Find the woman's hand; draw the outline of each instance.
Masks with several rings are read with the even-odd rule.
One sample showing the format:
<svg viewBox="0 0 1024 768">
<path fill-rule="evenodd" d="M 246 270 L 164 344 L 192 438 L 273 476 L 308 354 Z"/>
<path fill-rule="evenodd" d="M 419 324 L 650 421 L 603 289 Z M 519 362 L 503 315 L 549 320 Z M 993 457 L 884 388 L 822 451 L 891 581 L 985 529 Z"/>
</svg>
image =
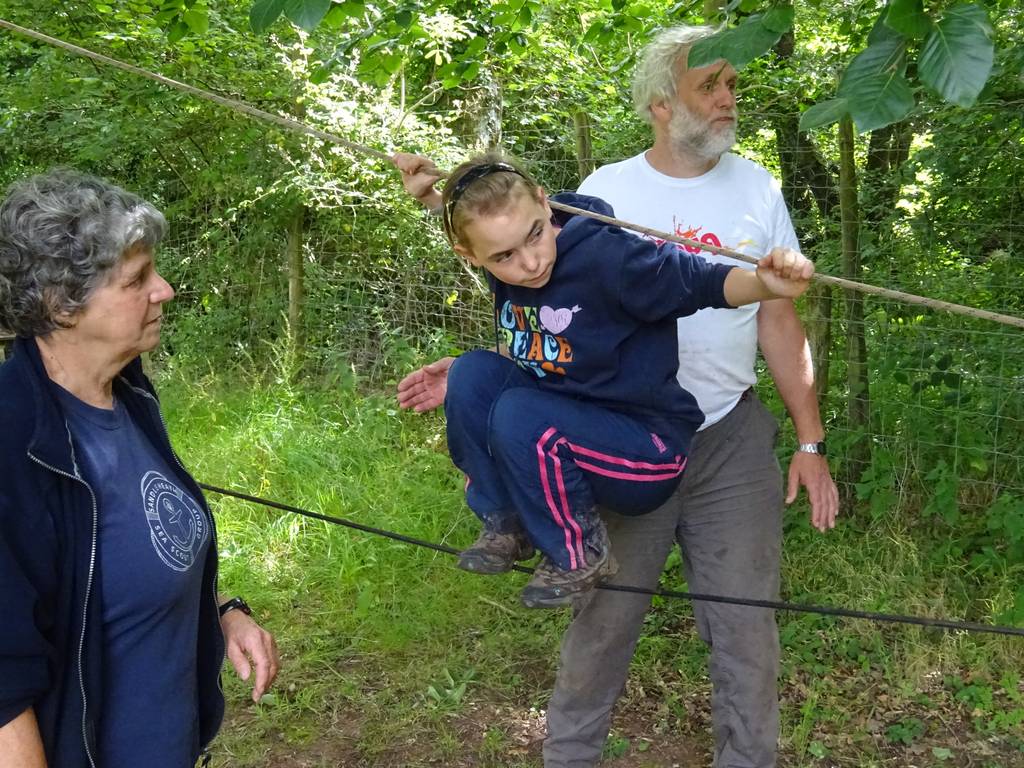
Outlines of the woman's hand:
<svg viewBox="0 0 1024 768">
<path fill-rule="evenodd" d="M 252 695 L 253 701 L 257 702 L 269 689 L 277 675 L 279 668 L 279 657 L 276 643 L 272 635 L 261 627 L 249 616 L 240 610 L 230 610 L 221 617 L 221 626 L 225 638 L 227 655 L 237 673 L 242 680 L 248 680 L 254 667 L 255 677 Z"/>
<path fill-rule="evenodd" d="M 403 186 L 408 193 L 431 211 L 438 208 L 442 205 L 442 194 L 435 189 L 434 184 L 442 177 L 431 159 L 422 156 L 406 153 L 396 153 L 391 158 L 393 163 L 402 173 Z"/>
<path fill-rule="evenodd" d="M 400 408 L 412 408 L 417 412 L 424 412 L 435 408 L 443 404 L 446 393 L 448 371 L 454 361 L 454 357 L 445 357 L 433 363 L 426 365 L 405 377 L 398 385 L 397 397 Z"/>
<path fill-rule="evenodd" d="M 767 289 L 780 298 L 796 298 L 806 290 L 815 271 L 814 264 L 799 252 L 788 248 L 775 247 L 757 263 L 757 274 Z"/>
</svg>

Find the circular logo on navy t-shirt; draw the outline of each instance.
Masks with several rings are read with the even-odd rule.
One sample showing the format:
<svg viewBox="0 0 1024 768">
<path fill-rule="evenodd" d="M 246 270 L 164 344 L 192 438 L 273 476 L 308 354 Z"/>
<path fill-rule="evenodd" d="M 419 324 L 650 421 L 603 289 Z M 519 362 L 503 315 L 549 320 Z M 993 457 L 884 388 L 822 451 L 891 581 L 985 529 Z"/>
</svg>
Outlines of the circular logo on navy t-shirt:
<svg viewBox="0 0 1024 768">
<path fill-rule="evenodd" d="M 207 521 L 204 513 L 194 499 L 160 473 L 151 470 L 143 477 L 141 487 L 145 510 L 151 533 L 151 541 L 158 555 L 167 566 L 178 571 L 186 571 L 194 564 L 207 537 Z"/>
</svg>

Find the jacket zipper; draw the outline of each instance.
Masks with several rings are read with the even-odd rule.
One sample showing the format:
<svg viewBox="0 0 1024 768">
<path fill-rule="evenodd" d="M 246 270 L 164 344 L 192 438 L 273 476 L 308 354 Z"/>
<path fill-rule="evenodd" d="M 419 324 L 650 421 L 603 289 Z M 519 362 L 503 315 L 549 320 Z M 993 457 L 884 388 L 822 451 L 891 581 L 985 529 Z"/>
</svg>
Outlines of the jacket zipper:
<svg viewBox="0 0 1024 768">
<path fill-rule="evenodd" d="M 91 768 L 97 768 L 90 747 L 86 725 L 88 706 L 84 681 L 84 674 L 82 658 L 88 613 L 88 608 L 93 580 L 96 556 L 97 542 L 98 511 L 95 494 L 88 482 L 78 475 L 72 475 L 43 462 L 30 452 L 26 452 L 29 459 L 48 470 L 67 478 L 80 482 L 89 492 L 92 504 L 92 537 L 88 576 L 83 611 L 83 623 L 78 647 L 77 662 L 80 690 L 83 704 L 83 710 L 81 726 L 84 747 Z"/>
</svg>

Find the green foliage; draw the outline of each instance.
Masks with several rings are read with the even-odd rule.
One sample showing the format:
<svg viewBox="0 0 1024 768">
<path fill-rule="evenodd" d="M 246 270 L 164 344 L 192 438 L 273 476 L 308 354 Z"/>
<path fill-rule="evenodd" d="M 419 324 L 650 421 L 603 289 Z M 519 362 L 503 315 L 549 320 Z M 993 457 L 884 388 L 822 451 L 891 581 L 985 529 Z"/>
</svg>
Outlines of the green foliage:
<svg viewBox="0 0 1024 768">
<path fill-rule="evenodd" d="M 994 57 L 991 26 L 985 9 L 975 4 L 951 7 L 939 22 L 935 24 L 925 41 L 918 63 L 920 79 L 949 102 L 964 107 L 972 106 L 983 89 L 991 71 Z"/>
<path fill-rule="evenodd" d="M 846 69 L 840 82 L 837 95 L 845 104 L 858 129 L 863 132 L 881 128 L 903 119 L 916 105 L 910 85 L 905 78 L 905 44 L 900 40 L 891 38 L 873 44 L 856 56 Z"/>
<path fill-rule="evenodd" d="M 516 600 L 525 578 L 517 574 L 485 579 L 460 572 L 447 556 L 213 495 L 225 590 L 246 594 L 259 619 L 275 632 L 287 664 L 274 694 L 258 708 L 246 707 L 247 688 L 228 671 L 224 679 L 232 713 L 213 759 L 241 768 L 274 762 L 279 749 L 312 757 L 323 740 L 353 749 L 345 764 L 426 765 L 445 762 L 446 724 L 456 718 L 464 727 L 456 749 L 463 759 L 478 755 L 505 766 L 516 741 L 504 734 L 546 701 L 557 661 L 556 647 L 568 615 L 522 610 Z M 199 378 L 164 368 L 158 382 L 174 443 L 198 478 L 336 516 L 455 546 L 472 541 L 477 524 L 462 502 L 462 482 L 443 451 L 443 421 L 398 413 L 389 396 L 363 396 L 350 389 L 290 386 L 286 370 L 231 384 L 212 376 Z M 863 764 L 878 747 L 850 724 L 881 716 L 883 733 L 892 746 L 930 749 L 929 736 L 949 730 L 943 720 L 961 712 L 989 747 L 1021 731 L 1020 648 L 988 638 L 877 628 L 863 623 L 779 613 L 783 653 L 783 743 L 789 755 L 802 743 L 808 755 Z M 975 588 L 952 558 L 940 563 L 907 555 L 926 543 L 884 520 L 876 526 L 847 526 L 828 536 L 790 534 L 783 577 L 793 599 L 913 611 L 920 595 L 944 596 L 935 610 L 958 616 Z M 638 714 L 628 722 L 645 724 L 645 740 L 616 730 L 605 745 L 608 757 L 651 752 L 651 743 L 679 743 L 685 724 L 700 716 L 693 703 L 707 694 L 706 651 L 695 633 L 689 604 L 659 599 L 647 621 L 623 707 Z M 942 671 L 947 681 L 926 703 L 917 703 L 915 669 Z M 429 754 L 396 756 L 387 749 L 417 743 Z M 969 734 L 964 734 L 960 754 L 971 755 Z M 679 587 L 677 556 L 670 586 Z M 530 754 L 522 765 L 537 767 L 540 759 Z"/>
<path fill-rule="evenodd" d="M 601 758 L 603 760 L 612 760 L 623 757 L 629 752 L 631 743 L 629 738 L 613 733 L 609 733 L 604 745 Z"/>
<path fill-rule="evenodd" d="M 884 16 L 884 23 L 900 35 L 909 40 L 922 39 L 933 27 L 930 17 L 925 13 L 922 0 L 891 0 Z"/>
<path fill-rule="evenodd" d="M 769 8 L 764 14 L 757 14 L 747 17 L 737 26 L 700 41 L 691 48 L 688 58 L 688 67 L 695 68 L 705 66 L 722 59 L 728 60 L 733 66 L 739 69 L 768 52 L 792 26 L 795 12 L 789 3 Z"/>
<path fill-rule="evenodd" d="M 886 737 L 889 741 L 902 744 L 906 746 L 911 746 L 925 731 L 925 725 L 920 719 L 914 718 L 908 718 L 892 725 L 885 730 Z"/>
<path fill-rule="evenodd" d="M 901 121 L 915 109 L 916 102 L 911 81 L 907 79 L 907 53 L 923 40 L 915 65 L 916 78 L 929 87 L 945 101 L 963 107 L 972 107 L 987 82 L 993 67 L 994 47 L 992 39 L 993 31 L 986 9 L 976 4 L 955 5 L 946 9 L 937 23 L 919 0 L 893 0 L 880 13 L 868 37 L 868 47 L 855 56 L 842 75 L 835 99 L 830 99 L 805 112 L 800 124 L 802 130 L 809 130 L 836 122 L 846 115 L 850 115 L 861 132 L 871 131 Z"/>
<path fill-rule="evenodd" d="M 428 685 L 426 692 L 428 700 L 435 706 L 443 708 L 456 709 L 462 705 L 469 683 L 473 680 L 475 673 L 473 669 L 468 670 L 456 680 L 446 667 L 442 672 L 443 677 L 441 681 Z"/>
<path fill-rule="evenodd" d="M 432 539 L 469 542 L 474 530 L 443 447 L 442 423 L 399 415 L 390 395 L 397 377 L 423 361 L 488 341 L 487 295 L 450 254 L 434 222 L 403 196 L 393 170 L 342 148 L 327 147 L 5 33 L 0 34 L 0 183 L 61 163 L 102 174 L 157 202 L 172 223 L 158 263 L 178 291 L 157 356 L 177 443 L 201 477 Z M 597 163 L 629 157 L 649 145 L 650 133 L 627 102 L 631 67 L 644 40 L 667 20 L 704 23 L 703 8 L 654 0 L 504 3 L 261 2 L 165 3 L 157 10 L 141 0 L 84 1 L 53 14 L 48 4 L 30 2 L 11 11 L 14 20 L 164 74 L 211 88 L 383 150 L 417 149 L 447 168 L 476 148 L 498 144 L 524 159 L 550 190 L 576 187 L 581 175 L 572 119 L 589 114 Z M 800 135 L 796 127 L 826 126 L 848 113 L 871 132 L 856 140 L 864 281 L 1024 315 L 1020 193 L 1023 127 L 1019 3 L 992 1 L 988 37 L 976 6 L 896 0 L 842 5 L 726 3 L 747 66 L 740 77 L 741 152 L 780 175 L 803 241 L 826 273 L 838 264 L 837 218 L 824 199 L 835 186 L 836 149 L 832 130 Z M 871 444 L 837 529 L 824 538 L 812 531 L 800 503 L 786 514 L 785 596 L 803 601 L 1024 625 L 1024 493 L 1020 447 L 1024 442 L 1024 342 L 1018 334 L 900 304 L 867 299 L 864 323 L 850 328 L 837 297 L 826 322 L 832 364 L 824 411 L 837 470 L 857 440 Z M 360 752 L 324 764 L 450 764 L 454 722 L 491 698 L 542 706 L 553 675 L 553 650 L 566 617 L 514 613 L 518 580 L 469 580 L 440 558 L 220 499 L 225 583 L 254 598 L 289 654 L 288 685 L 229 729 L 233 765 L 269 764 L 265 744 L 312 749 L 318 730 L 340 712 L 366 727 L 334 740 Z M 877 746 L 855 726 L 882 706 L 874 694 L 883 689 L 894 699 L 874 735 L 946 761 L 929 740 L 945 728 L 912 694 L 924 669 L 967 681 L 928 694 L 984 737 L 1021 733 L 1020 680 L 1002 680 L 1002 669 L 1020 669 L 1020 649 L 1002 641 L 780 615 L 785 689 L 784 740 L 796 758 L 869 765 Z M 652 717 L 652 735 L 694 727 L 694 694 L 706 693 L 706 659 L 688 607 L 655 599 L 625 704 Z M 298 214 L 303 224 L 305 347 L 294 346 L 287 323 L 286 233 Z M 867 341 L 871 404 L 869 424 L 847 429 L 846 339 L 859 331 Z M 949 84 L 926 87 L 924 50 L 939 26 L 965 43 L 934 60 Z M 479 746 L 482 764 L 504 764 L 517 743 L 503 723 L 488 723 Z M 405 762 L 387 749 L 411 741 L 430 744 L 430 758 Z M 966 95 L 984 83 L 970 111 L 948 104 L 944 88 Z M 612 749 L 642 753 L 646 743 L 618 734 Z M 983 53 L 993 49 L 992 75 L 960 55 Z M 785 422 L 778 453 L 784 465 L 796 436 Z M 779 415 L 784 406 L 764 375 L 761 395 Z M 676 551 L 665 586 L 684 588 Z M 755 40 L 775 50 L 751 57 Z M 236 710 L 245 693 L 231 681 Z M 864 105 L 877 87 L 886 97 Z"/>
</svg>

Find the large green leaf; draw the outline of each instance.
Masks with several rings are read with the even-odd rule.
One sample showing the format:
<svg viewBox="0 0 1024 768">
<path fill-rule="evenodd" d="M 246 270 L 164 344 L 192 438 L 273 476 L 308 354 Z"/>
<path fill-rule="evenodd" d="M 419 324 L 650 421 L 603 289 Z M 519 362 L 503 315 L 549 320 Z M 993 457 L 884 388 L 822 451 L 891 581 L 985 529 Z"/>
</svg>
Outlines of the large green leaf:
<svg viewBox="0 0 1024 768">
<path fill-rule="evenodd" d="M 932 26 L 932 22 L 924 11 L 923 0 L 890 0 L 884 23 L 889 27 L 909 39 L 921 39 L 928 33 Z"/>
<path fill-rule="evenodd" d="M 728 61 L 738 69 L 769 51 L 781 37 L 783 32 L 770 29 L 763 24 L 763 16 L 755 15 L 746 19 L 737 26 L 723 31 L 700 41 L 693 45 L 689 52 L 687 66 L 691 68 L 702 67 L 723 59 Z"/>
<path fill-rule="evenodd" d="M 258 34 L 267 30 L 276 20 L 282 12 L 287 0 L 255 0 L 250 10 L 250 23 L 253 30 Z"/>
<path fill-rule="evenodd" d="M 913 94 L 904 76 L 906 67 L 905 54 L 905 43 L 900 36 L 880 37 L 856 56 L 843 74 L 837 93 L 838 97 L 845 99 L 849 113 L 861 132 L 885 126 L 906 116 L 915 105 Z"/>
<path fill-rule="evenodd" d="M 331 0 L 287 0 L 284 9 L 285 15 L 298 26 L 309 32 L 313 31 L 331 8 Z"/>
<path fill-rule="evenodd" d="M 848 83 L 842 95 L 846 98 L 850 114 L 856 125 L 859 132 L 874 130 L 899 121 L 908 115 L 915 105 L 913 93 L 909 84 L 901 73 L 892 72 L 888 74 L 869 75 Z"/>
<path fill-rule="evenodd" d="M 876 19 L 868 35 L 868 41 L 869 46 L 882 42 L 895 39 L 902 39 L 902 36 L 891 27 L 885 23 L 889 12 L 889 8 L 885 7 Z M 847 25 L 847 29 L 846 34 L 850 34 L 851 30 L 846 23 L 845 18 L 840 22 L 841 26 Z"/>
<path fill-rule="evenodd" d="M 209 28 L 209 18 L 208 13 L 205 7 L 201 8 L 194 8 L 185 12 L 182 17 L 183 21 L 187 24 L 191 31 L 199 35 L 205 34 Z"/>
<path fill-rule="evenodd" d="M 799 125 L 799 130 L 805 131 L 831 124 L 838 121 L 849 113 L 849 106 L 846 98 L 835 98 L 814 105 L 801 114 Z"/>
<path fill-rule="evenodd" d="M 918 61 L 919 78 L 948 102 L 964 107 L 972 106 L 983 88 L 992 70 L 994 47 L 991 39 L 992 29 L 987 13 L 982 7 L 973 4 L 956 6 L 947 10 L 941 21 L 936 24 L 927 38 Z"/>
<path fill-rule="evenodd" d="M 793 25 L 795 14 L 793 6 L 789 3 L 770 7 L 764 14 L 762 18 L 762 24 L 766 29 L 783 34 L 789 31 Z"/>
<path fill-rule="evenodd" d="M 862 51 L 850 62 L 842 76 L 838 90 L 838 95 L 843 96 L 847 95 L 846 90 L 852 87 L 856 87 L 856 83 L 865 78 L 871 78 L 882 75 L 888 76 L 894 74 L 904 75 L 905 69 L 905 43 L 899 38 L 891 38 L 870 45 Z"/>
<path fill-rule="evenodd" d="M 167 34 L 168 43 L 175 43 L 183 39 L 190 31 L 189 25 L 183 20 L 179 19 L 170 29 Z"/>
</svg>

